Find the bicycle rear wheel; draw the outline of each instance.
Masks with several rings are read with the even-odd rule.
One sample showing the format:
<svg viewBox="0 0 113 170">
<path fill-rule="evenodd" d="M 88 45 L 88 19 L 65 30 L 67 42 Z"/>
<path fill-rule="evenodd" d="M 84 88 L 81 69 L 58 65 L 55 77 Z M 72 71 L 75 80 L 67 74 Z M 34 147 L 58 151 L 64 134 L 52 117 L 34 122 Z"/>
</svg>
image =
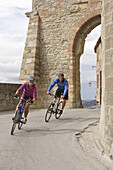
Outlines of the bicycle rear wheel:
<svg viewBox="0 0 113 170">
<path fill-rule="evenodd" d="M 11 131 L 11 135 L 15 134 L 14 133 L 14 131 L 16 127 L 16 123 L 13 123 Z"/>
<path fill-rule="evenodd" d="M 50 119 L 52 115 L 54 106 L 53 103 L 51 103 L 47 110 L 45 117 L 45 122 L 49 122 Z"/>
<path fill-rule="evenodd" d="M 55 117 L 57 119 L 59 119 L 61 116 L 60 111 L 62 110 L 62 106 L 63 102 L 61 101 L 58 105 L 56 110 Z"/>
</svg>

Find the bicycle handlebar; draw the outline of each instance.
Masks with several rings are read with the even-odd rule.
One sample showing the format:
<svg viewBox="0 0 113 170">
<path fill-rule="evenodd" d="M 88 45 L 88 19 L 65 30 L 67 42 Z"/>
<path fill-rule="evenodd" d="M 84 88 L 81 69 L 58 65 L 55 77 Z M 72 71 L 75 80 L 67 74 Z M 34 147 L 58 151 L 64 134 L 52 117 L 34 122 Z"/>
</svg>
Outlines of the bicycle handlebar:
<svg viewBox="0 0 113 170">
<path fill-rule="evenodd" d="M 54 96 L 55 98 L 55 95 L 50 93 L 49 94 L 50 96 Z"/>
<path fill-rule="evenodd" d="M 32 104 L 34 102 L 29 101 L 26 99 L 22 99 L 22 101 L 25 101 L 27 103 L 31 103 Z M 16 98 L 14 99 L 16 100 L 20 100 L 22 98 L 18 97 Z"/>
<path fill-rule="evenodd" d="M 20 98 L 18 97 L 14 97 L 13 95 L 13 101 L 15 99 L 16 100 L 20 100 Z"/>
<path fill-rule="evenodd" d="M 62 97 L 59 97 L 53 94 L 49 93 L 50 96 L 58 97 L 60 99 Z"/>
</svg>

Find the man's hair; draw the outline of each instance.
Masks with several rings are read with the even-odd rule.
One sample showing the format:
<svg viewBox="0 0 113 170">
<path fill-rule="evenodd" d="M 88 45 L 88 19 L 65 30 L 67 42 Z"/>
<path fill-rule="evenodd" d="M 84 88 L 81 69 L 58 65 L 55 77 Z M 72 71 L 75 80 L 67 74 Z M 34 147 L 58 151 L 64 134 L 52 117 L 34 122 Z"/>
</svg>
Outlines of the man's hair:
<svg viewBox="0 0 113 170">
<path fill-rule="evenodd" d="M 63 77 L 65 76 L 63 75 L 65 74 L 62 73 L 58 74 L 58 77 L 62 76 Z"/>
</svg>

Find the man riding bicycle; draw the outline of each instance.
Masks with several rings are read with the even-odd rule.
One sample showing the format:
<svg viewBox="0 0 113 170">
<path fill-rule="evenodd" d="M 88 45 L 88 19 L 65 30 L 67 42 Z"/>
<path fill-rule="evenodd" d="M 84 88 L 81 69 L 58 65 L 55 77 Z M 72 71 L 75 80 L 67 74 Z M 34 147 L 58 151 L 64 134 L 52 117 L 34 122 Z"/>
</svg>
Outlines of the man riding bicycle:
<svg viewBox="0 0 113 170">
<path fill-rule="evenodd" d="M 23 123 L 26 123 L 27 121 L 27 117 L 29 110 L 29 106 L 36 100 L 37 96 L 37 90 L 35 84 L 34 85 L 35 78 L 34 76 L 30 76 L 29 78 L 29 82 L 26 82 L 22 85 L 20 87 L 16 92 L 14 95 L 14 99 L 16 99 L 18 94 L 23 90 L 24 90 L 22 94 L 21 98 L 18 105 L 17 104 L 16 110 L 17 110 L 21 103 L 23 99 L 26 99 L 30 102 L 26 103 L 26 105 L 24 114 L 24 118 Z M 14 120 L 14 117 L 13 118 Z"/>
<path fill-rule="evenodd" d="M 55 94 L 57 97 L 61 97 L 61 99 L 63 99 L 62 111 L 61 109 L 60 114 L 64 113 L 63 112 L 63 110 L 66 104 L 66 100 L 68 100 L 68 81 L 64 78 L 64 74 L 62 73 L 61 72 L 58 76 L 58 78 L 54 80 L 51 84 L 48 89 L 47 94 L 49 94 L 52 89 L 55 85 L 56 83 L 58 87 L 58 89 L 57 89 Z"/>
</svg>

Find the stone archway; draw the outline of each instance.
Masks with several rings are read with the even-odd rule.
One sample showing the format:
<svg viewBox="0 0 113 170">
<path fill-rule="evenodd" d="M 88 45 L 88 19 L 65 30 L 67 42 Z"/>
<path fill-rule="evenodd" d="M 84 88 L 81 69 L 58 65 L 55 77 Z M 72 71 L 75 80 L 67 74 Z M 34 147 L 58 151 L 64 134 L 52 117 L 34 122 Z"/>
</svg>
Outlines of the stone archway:
<svg viewBox="0 0 113 170">
<path fill-rule="evenodd" d="M 76 107 L 78 108 L 82 107 L 82 104 L 80 90 L 81 90 L 80 85 L 80 58 L 84 51 L 85 38 L 87 37 L 87 33 L 88 34 L 97 26 L 101 24 L 101 15 L 99 10 L 97 14 L 97 11 L 94 15 L 94 12 L 92 16 L 92 14 L 88 15 L 82 19 L 82 20 L 78 22 L 80 23 L 76 23 L 75 30 L 78 29 L 75 33 L 75 37 L 73 41 L 72 50 L 70 53 L 72 57 L 70 59 L 70 66 L 73 68 L 68 70 L 70 70 L 70 73 L 68 74 L 72 75 L 71 78 L 70 83 L 71 85 L 70 90 L 70 94 L 72 97 L 72 102 L 71 100 L 72 107 Z M 70 47 L 69 50 L 71 49 Z"/>
<path fill-rule="evenodd" d="M 80 95 L 79 95 L 77 90 L 74 89 L 79 86 L 75 78 L 75 66 L 77 69 L 77 65 L 75 65 L 75 56 L 76 52 L 75 47 L 81 36 L 84 43 L 85 38 L 82 37 L 82 29 L 87 29 L 87 31 L 83 33 L 86 34 L 96 26 L 93 22 L 95 17 L 101 14 L 101 0 L 75 0 L 63 1 L 53 0 L 52 2 L 39 0 L 33 0 L 33 11 L 25 14 L 30 18 L 27 36 L 23 58 L 22 63 L 19 82 L 22 83 L 27 81 L 29 75 L 34 75 L 36 78 L 36 83 L 38 91 L 37 92 L 38 99 L 35 106 L 37 108 L 47 108 L 50 102 L 50 98 L 45 94 L 51 82 L 56 78 L 58 73 L 62 71 L 65 75 L 65 78 L 68 79 L 70 85 L 69 88 L 69 99 L 68 108 L 80 107 L 81 105 Z M 55 87 L 52 92 L 55 93 Z M 88 24 L 90 28 L 88 30 Z M 77 79 L 79 80 L 79 76 Z"/>
</svg>

